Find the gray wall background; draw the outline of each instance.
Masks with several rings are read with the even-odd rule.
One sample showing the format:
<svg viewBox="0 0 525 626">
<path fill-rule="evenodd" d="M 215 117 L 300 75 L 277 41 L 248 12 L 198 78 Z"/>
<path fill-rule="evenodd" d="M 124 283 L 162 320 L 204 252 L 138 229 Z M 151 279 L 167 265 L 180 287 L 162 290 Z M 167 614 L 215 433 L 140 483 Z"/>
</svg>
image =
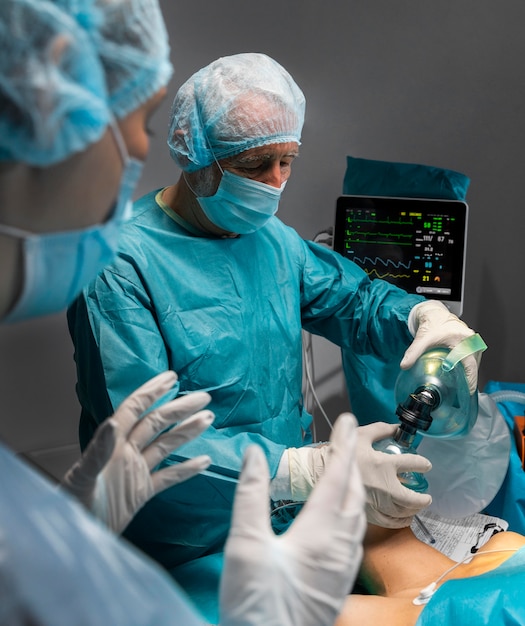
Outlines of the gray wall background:
<svg viewBox="0 0 525 626">
<path fill-rule="evenodd" d="M 521 0 L 360 0 L 334 1 L 294 0 L 253 3 L 242 0 L 192 0 L 188 2 L 161 1 L 170 34 L 175 72 L 168 98 L 151 123 L 154 130 L 151 152 L 137 195 L 175 181 L 179 174 L 169 158 L 165 142 L 170 103 L 178 87 L 195 71 L 220 56 L 243 52 L 267 52 L 290 71 L 306 95 L 307 107 L 301 154 L 282 200 L 279 216 L 307 239 L 331 224 L 346 166 L 345 155 L 376 159 L 421 163 L 458 170 L 472 178 L 468 198 L 470 213 L 464 320 L 482 334 L 490 349 L 483 356 L 480 379 L 481 387 L 488 379 L 525 382 L 522 360 L 525 349 L 525 334 L 522 329 L 525 214 L 523 201 L 525 60 L 525 3 Z M 19 451 L 25 452 L 55 475 L 59 475 L 77 453 L 76 435 L 79 410 L 74 391 L 75 378 L 72 350 L 63 314 L 0 329 L 0 391 L 3 413 L 0 436 Z M 339 351 L 318 338 L 314 341 L 316 378 L 319 396 L 332 417 L 349 406 L 339 368 Z"/>
</svg>

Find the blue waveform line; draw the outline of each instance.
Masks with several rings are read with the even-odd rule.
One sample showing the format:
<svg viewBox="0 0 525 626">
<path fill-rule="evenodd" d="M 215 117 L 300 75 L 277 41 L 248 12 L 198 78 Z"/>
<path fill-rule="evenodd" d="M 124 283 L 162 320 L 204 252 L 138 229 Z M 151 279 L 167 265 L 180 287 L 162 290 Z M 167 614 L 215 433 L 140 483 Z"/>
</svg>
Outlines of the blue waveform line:
<svg viewBox="0 0 525 626">
<path fill-rule="evenodd" d="M 410 260 L 406 263 L 399 261 L 395 261 L 391 259 L 385 259 L 378 257 L 373 258 L 366 256 L 362 258 L 358 257 L 353 257 L 353 261 L 357 263 L 365 266 L 367 261 L 374 265 L 380 263 L 387 267 L 390 265 L 397 269 L 401 267 L 409 271 L 412 261 Z"/>
</svg>

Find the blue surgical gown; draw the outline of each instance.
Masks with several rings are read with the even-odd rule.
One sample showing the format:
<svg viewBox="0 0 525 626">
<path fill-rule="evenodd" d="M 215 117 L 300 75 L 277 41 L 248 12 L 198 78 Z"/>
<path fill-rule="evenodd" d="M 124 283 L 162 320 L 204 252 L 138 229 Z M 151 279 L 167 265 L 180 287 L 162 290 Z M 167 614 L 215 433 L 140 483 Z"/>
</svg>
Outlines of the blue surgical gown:
<svg viewBox="0 0 525 626">
<path fill-rule="evenodd" d="M 383 281 L 370 281 L 365 272 L 338 254 L 322 246 L 304 240 L 275 216 L 260 231 L 233 239 L 204 237 L 188 231 L 166 206 L 159 204 L 156 190 L 136 201 L 131 221 L 123 229 L 117 259 L 88 286 L 67 313 L 74 343 L 78 377 L 77 392 L 82 408 L 80 431 L 82 445 L 86 444 L 97 425 L 135 389 L 151 377 L 169 368 L 178 372 L 181 393 L 204 389 L 212 395 L 210 408 L 217 415 L 214 423 L 201 437 L 177 450 L 166 463 L 203 453 L 211 455 L 213 473 L 204 474 L 159 494 L 138 514 L 125 535 L 170 570 L 203 607 L 208 600 L 198 593 L 203 581 L 214 603 L 221 565 L 219 555 L 228 532 L 232 499 L 244 449 L 253 442 L 263 446 L 273 478 L 284 449 L 310 443 L 309 427 L 311 419 L 302 406 L 302 356 L 301 327 L 357 354 L 398 355 L 412 340 L 406 324 L 410 309 L 421 300 Z"/>
<path fill-rule="evenodd" d="M 79 504 L 24 463 L 0 443 L 0 625 L 37 624 L 41 626 L 204 626 L 204 622 L 198 615 L 186 596 L 159 566 L 109 531 L 83 509 Z"/>
</svg>

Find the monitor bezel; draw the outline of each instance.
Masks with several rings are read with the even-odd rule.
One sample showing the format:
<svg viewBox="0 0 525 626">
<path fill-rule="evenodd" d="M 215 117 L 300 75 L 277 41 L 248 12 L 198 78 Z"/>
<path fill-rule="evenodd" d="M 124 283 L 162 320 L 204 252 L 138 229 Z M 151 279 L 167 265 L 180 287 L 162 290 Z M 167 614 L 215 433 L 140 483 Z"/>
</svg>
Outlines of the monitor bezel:
<svg viewBox="0 0 525 626">
<path fill-rule="evenodd" d="M 387 196 L 349 195 L 342 195 L 337 198 L 333 238 L 333 249 L 347 258 L 342 251 L 344 247 L 344 228 L 347 208 L 374 208 L 396 212 L 402 209 L 419 211 L 425 215 L 431 215 L 436 212 L 442 211 L 446 208 L 446 213 L 452 213 L 463 220 L 464 228 L 462 265 L 454 270 L 460 273 L 460 294 L 459 299 L 432 294 L 425 297 L 442 301 L 454 314 L 460 316 L 463 311 L 463 305 L 465 282 L 467 246 L 468 214 L 469 208 L 466 202 L 459 200 Z"/>
</svg>

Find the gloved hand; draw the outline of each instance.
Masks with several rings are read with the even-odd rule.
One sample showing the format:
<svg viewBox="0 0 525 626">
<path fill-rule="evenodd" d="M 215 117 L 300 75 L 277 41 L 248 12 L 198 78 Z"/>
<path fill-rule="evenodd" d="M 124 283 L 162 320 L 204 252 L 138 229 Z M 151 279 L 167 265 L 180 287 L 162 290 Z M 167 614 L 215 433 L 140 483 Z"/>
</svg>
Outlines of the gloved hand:
<svg viewBox="0 0 525 626">
<path fill-rule="evenodd" d="M 140 419 L 141 415 L 172 388 L 177 379 L 175 372 L 167 371 L 153 378 L 124 400 L 113 416 L 102 423 L 81 458 L 67 473 L 62 482 L 62 486 L 76 497 L 95 515 L 117 533 L 121 533 L 137 512 L 150 498 L 168 487 L 186 480 L 207 468 L 212 460 L 204 455 L 152 472 L 157 465 L 173 450 L 198 436 L 213 422 L 214 414 L 207 410 L 194 414 L 208 404 L 211 398 L 207 392 L 195 392 L 170 401 L 148 413 Z M 166 432 L 173 424 L 179 424 Z"/>
<path fill-rule="evenodd" d="M 298 516 L 284 534 L 275 536 L 270 524 L 269 471 L 261 448 L 252 445 L 247 451 L 235 498 L 232 523 L 225 549 L 225 564 L 220 588 L 221 626 L 323 626 L 333 624 L 355 580 L 362 556 L 362 541 L 365 529 L 364 494 L 356 461 L 356 422 L 353 416 L 343 413 L 335 423 L 327 468 Z"/>
<path fill-rule="evenodd" d="M 366 514 L 368 522 L 386 528 L 402 528 L 410 525 L 413 517 L 422 509 L 430 505 L 432 499 L 429 494 L 420 494 L 402 485 L 397 475 L 402 472 L 416 472 L 423 473 L 431 470 L 431 463 L 425 458 L 419 455 L 409 454 L 390 454 L 375 450 L 372 446 L 373 442 L 393 436 L 397 428 L 396 424 L 389 424 L 382 422 L 377 422 L 369 425 L 358 427 L 357 458 L 366 493 Z"/>
<path fill-rule="evenodd" d="M 330 450 L 330 444 L 325 443 L 313 446 L 305 446 L 301 448 L 291 448 L 287 449 L 291 493 L 289 498 L 285 498 L 298 502 L 302 502 L 306 500 L 320 477 L 324 473 Z"/>
<path fill-rule="evenodd" d="M 409 313 L 408 326 L 414 340 L 405 353 L 400 365 L 401 369 L 408 369 L 412 367 L 420 356 L 431 348 L 439 346 L 452 349 L 465 338 L 476 333 L 455 315 L 450 312 L 445 305 L 438 301 L 429 300 L 418 304 Z M 471 395 L 477 391 L 478 370 L 482 352 L 477 352 L 462 359 Z"/>
</svg>

